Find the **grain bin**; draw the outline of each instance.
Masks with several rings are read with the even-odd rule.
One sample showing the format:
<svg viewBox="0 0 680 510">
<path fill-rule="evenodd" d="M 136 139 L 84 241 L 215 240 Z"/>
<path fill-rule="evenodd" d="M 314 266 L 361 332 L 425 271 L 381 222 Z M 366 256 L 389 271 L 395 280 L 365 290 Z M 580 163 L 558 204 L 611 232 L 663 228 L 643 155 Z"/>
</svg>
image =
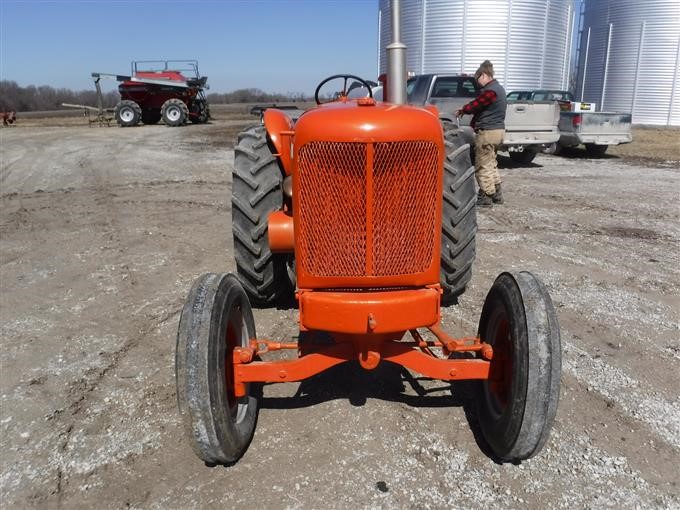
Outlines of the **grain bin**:
<svg viewBox="0 0 680 510">
<path fill-rule="evenodd" d="M 473 73 L 484 59 L 493 61 L 497 79 L 509 91 L 515 89 L 554 88 L 567 89 L 570 79 L 571 34 L 574 29 L 574 7 L 570 0 L 402 0 L 402 40 L 407 46 L 407 69 L 415 73 Z M 379 71 L 384 74 L 386 67 L 386 47 L 391 40 L 389 24 L 390 14 L 390 0 L 379 0 Z"/>
<path fill-rule="evenodd" d="M 633 123 L 680 126 L 680 0 L 585 0 L 583 18 L 583 28 L 580 41 L 576 97 L 584 101 L 596 103 L 601 110 L 632 112 Z"/>
</svg>

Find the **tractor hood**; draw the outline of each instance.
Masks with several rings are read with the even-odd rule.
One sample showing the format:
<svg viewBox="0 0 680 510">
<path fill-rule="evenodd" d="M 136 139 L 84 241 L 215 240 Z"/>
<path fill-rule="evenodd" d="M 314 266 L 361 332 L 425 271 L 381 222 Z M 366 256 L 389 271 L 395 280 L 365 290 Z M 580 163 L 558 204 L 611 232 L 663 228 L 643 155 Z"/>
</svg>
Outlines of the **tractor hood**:
<svg viewBox="0 0 680 510">
<path fill-rule="evenodd" d="M 354 142 L 372 143 L 417 140 L 434 142 L 441 146 L 442 140 L 442 132 L 436 108 L 432 107 L 426 108 L 377 102 L 369 98 L 363 98 L 358 100 L 340 101 L 323 105 L 303 114 L 295 125 L 295 143 L 296 149 L 311 141 Z"/>
</svg>

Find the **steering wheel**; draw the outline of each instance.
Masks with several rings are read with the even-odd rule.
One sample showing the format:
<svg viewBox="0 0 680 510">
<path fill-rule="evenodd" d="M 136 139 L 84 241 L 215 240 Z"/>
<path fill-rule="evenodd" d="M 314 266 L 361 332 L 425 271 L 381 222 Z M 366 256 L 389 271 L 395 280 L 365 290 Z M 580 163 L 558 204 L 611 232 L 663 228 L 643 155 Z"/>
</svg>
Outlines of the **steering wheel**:
<svg viewBox="0 0 680 510">
<path fill-rule="evenodd" d="M 357 81 L 367 88 L 369 97 L 373 98 L 371 87 L 368 82 L 361 78 L 357 76 L 349 74 L 336 74 L 328 77 L 321 82 L 316 88 L 314 97 L 317 105 L 323 104 L 319 97 L 319 93 L 322 87 L 327 83 L 332 80 L 340 78 L 344 79 L 343 88 L 340 96 L 346 97 L 349 92 L 347 89 L 348 80 L 352 79 Z"/>
</svg>

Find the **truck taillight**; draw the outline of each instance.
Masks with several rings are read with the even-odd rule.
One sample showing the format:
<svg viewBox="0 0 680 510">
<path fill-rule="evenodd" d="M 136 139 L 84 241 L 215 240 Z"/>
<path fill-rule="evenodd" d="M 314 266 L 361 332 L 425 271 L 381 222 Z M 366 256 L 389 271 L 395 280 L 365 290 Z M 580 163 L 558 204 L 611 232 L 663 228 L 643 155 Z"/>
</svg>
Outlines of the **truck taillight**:
<svg viewBox="0 0 680 510">
<path fill-rule="evenodd" d="M 578 115 L 574 115 L 572 118 L 572 124 L 574 128 L 578 128 L 581 124 L 582 121 L 582 117 L 579 113 Z"/>
</svg>

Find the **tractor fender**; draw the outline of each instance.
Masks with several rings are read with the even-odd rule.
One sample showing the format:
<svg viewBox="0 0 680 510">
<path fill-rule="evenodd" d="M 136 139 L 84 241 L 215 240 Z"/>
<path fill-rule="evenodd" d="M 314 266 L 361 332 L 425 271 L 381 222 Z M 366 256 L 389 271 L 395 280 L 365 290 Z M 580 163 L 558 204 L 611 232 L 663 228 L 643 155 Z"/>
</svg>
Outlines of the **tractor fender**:
<svg viewBox="0 0 680 510">
<path fill-rule="evenodd" d="M 280 110 L 273 108 L 269 108 L 264 111 L 263 118 L 263 122 L 268 136 L 276 151 L 274 155 L 278 157 L 280 161 L 286 176 L 291 175 L 293 166 L 292 164 L 291 149 L 293 129 L 293 122 L 287 114 Z"/>
</svg>

